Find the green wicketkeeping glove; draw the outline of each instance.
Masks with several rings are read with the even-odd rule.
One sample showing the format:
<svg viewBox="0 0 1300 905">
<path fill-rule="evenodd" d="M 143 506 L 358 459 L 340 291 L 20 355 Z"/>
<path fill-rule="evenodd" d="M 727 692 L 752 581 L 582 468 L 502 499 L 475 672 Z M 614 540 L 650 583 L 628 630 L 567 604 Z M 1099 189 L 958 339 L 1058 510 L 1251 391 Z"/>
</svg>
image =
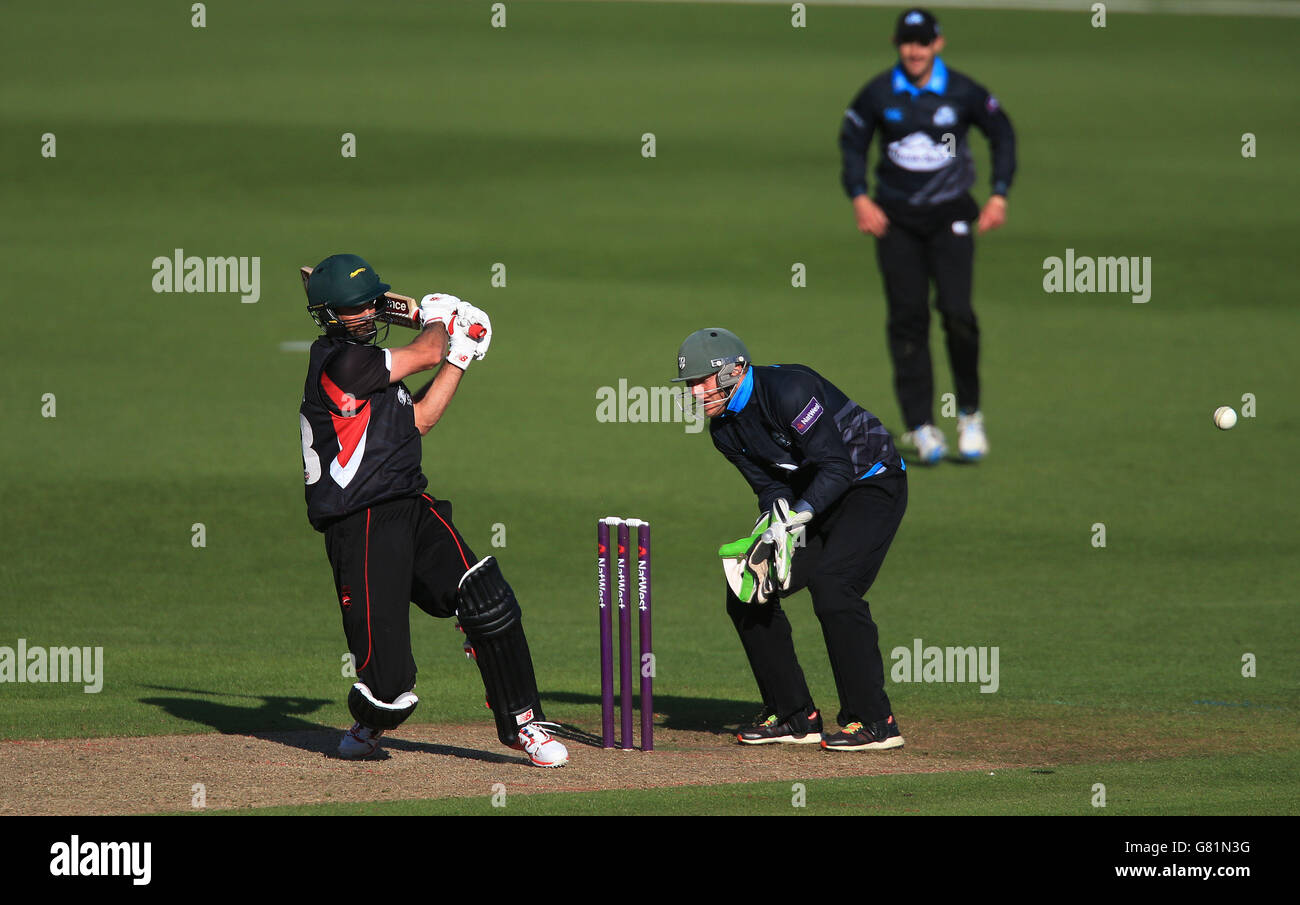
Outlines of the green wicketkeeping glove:
<svg viewBox="0 0 1300 905">
<path fill-rule="evenodd" d="M 769 514 L 764 514 L 755 525 L 752 534 L 720 547 L 718 553 L 723 560 L 724 574 L 733 593 L 744 603 L 766 603 L 773 589 L 770 577 L 770 570 L 773 545 L 771 537 L 766 537 L 771 519 Z"/>
</svg>

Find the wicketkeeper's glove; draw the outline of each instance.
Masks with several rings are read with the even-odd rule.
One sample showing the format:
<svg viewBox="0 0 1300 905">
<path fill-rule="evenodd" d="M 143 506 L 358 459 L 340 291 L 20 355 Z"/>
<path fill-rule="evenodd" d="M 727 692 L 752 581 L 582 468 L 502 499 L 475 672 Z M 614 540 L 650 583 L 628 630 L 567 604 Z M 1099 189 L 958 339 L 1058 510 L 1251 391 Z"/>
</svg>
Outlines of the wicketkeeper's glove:
<svg viewBox="0 0 1300 905">
<path fill-rule="evenodd" d="M 789 590 L 791 583 L 793 558 L 796 550 L 804 545 L 807 523 L 813 518 L 813 509 L 805 502 L 801 501 L 792 506 L 786 499 L 778 499 L 770 512 L 770 526 L 768 530 L 773 547 L 772 554 L 774 578 L 782 590 Z"/>
<path fill-rule="evenodd" d="M 723 561 L 724 574 L 732 591 L 742 603 L 766 603 L 772 593 L 773 588 L 770 577 L 770 571 L 772 547 L 770 538 L 765 539 L 771 520 L 770 514 L 763 514 L 755 525 L 751 534 L 719 548 L 718 552 Z"/>
</svg>

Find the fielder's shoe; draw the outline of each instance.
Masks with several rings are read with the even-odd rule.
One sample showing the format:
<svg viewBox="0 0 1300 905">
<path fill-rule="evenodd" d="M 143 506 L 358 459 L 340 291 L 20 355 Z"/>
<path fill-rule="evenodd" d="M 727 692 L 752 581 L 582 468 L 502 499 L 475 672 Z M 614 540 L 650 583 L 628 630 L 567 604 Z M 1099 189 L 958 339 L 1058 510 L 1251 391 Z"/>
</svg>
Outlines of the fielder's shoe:
<svg viewBox="0 0 1300 905">
<path fill-rule="evenodd" d="M 958 449 L 962 458 L 969 460 L 979 460 L 988 454 L 989 446 L 983 424 L 982 412 L 977 411 L 969 414 L 959 414 L 957 427 L 959 436 Z"/>
<path fill-rule="evenodd" d="M 946 441 L 941 431 L 932 424 L 925 424 L 910 433 L 912 442 L 916 449 L 918 457 L 923 464 L 932 465 L 938 463 L 947 453 Z"/>
<path fill-rule="evenodd" d="M 345 734 L 338 747 L 338 754 L 342 757 L 348 759 L 360 759 L 368 757 L 378 749 L 383 730 L 375 730 L 364 726 L 358 722 L 353 724 L 352 728 Z"/>
<path fill-rule="evenodd" d="M 842 751 L 885 750 L 902 747 L 904 742 L 892 713 L 888 718 L 868 724 L 857 722 L 850 723 L 840 732 L 826 735 L 821 744 L 824 749 Z"/>
<path fill-rule="evenodd" d="M 510 747 L 519 750 L 524 750 L 532 764 L 541 767 L 560 767 L 568 762 L 568 752 L 564 745 L 550 735 L 545 726 L 557 726 L 553 723 L 545 724 L 534 721 L 524 726 L 519 730 L 517 743 Z"/>
<path fill-rule="evenodd" d="M 823 725 L 819 711 L 811 707 L 807 712 L 798 712 L 783 722 L 774 714 L 748 729 L 743 730 L 737 734 L 737 740 L 743 744 L 755 745 L 775 743 L 814 744 L 821 742 Z"/>
</svg>

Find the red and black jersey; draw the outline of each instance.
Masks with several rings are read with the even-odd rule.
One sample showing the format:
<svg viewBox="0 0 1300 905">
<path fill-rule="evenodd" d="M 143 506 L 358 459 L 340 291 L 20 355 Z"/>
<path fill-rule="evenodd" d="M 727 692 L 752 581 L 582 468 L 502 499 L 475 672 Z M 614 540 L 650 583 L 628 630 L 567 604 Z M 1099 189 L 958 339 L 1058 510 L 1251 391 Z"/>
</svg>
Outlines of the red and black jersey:
<svg viewBox="0 0 1300 905">
<path fill-rule="evenodd" d="M 390 383 L 390 353 L 384 348 L 321 336 L 312 346 L 300 412 L 306 500 L 310 524 L 322 532 L 330 522 L 387 500 L 420 494 L 428 484 L 421 470 L 421 436 L 415 425 L 412 396 L 403 382 Z"/>
</svg>

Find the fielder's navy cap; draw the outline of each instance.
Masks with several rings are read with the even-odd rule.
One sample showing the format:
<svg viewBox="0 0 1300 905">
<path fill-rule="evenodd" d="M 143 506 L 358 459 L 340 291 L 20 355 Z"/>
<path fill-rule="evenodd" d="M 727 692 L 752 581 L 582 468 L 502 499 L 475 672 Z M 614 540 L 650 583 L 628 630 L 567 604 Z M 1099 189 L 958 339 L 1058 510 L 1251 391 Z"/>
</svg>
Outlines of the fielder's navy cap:
<svg viewBox="0 0 1300 905">
<path fill-rule="evenodd" d="M 894 38 L 895 45 L 915 42 L 929 45 L 941 32 L 938 21 L 932 13 L 927 10 L 919 8 L 913 8 L 903 12 L 897 20 Z"/>
</svg>

